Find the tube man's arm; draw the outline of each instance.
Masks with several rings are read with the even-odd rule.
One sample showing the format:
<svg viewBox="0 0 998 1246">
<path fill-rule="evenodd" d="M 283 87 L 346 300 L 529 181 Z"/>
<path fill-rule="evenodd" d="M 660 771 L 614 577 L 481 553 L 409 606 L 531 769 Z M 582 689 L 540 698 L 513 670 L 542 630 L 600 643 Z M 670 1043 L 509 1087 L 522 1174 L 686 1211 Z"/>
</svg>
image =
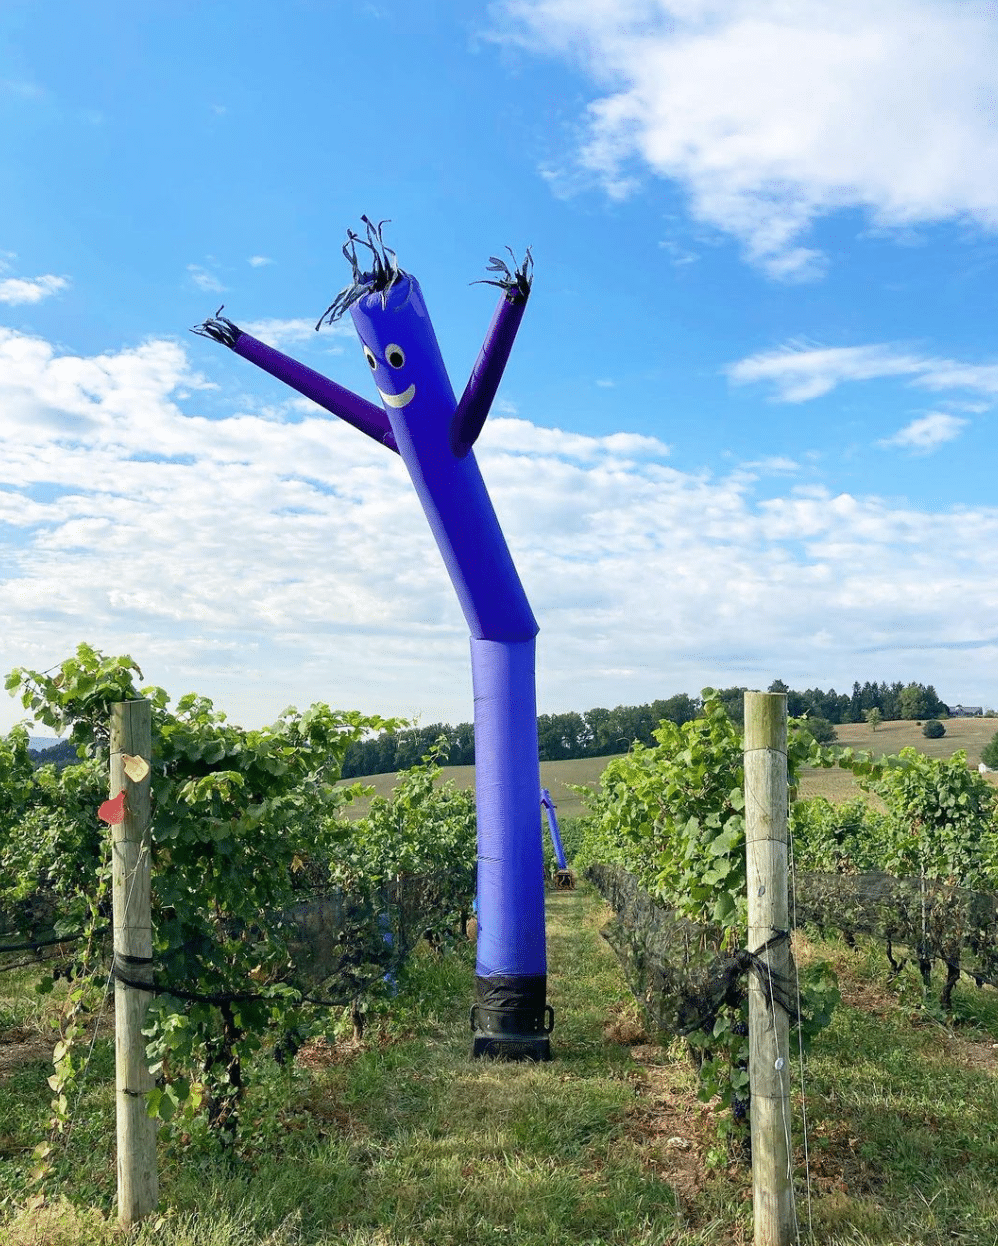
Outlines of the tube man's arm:
<svg viewBox="0 0 998 1246">
<path fill-rule="evenodd" d="M 192 331 L 221 343 L 359 430 L 397 453 L 396 443 L 386 415 L 382 409 L 241 330 L 230 320 L 217 314 Z"/>
<path fill-rule="evenodd" d="M 541 788 L 541 805 L 546 812 L 549 830 L 559 870 L 567 870 L 567 864 L 561 839 L 555 812 L 555 805 L 548 789 Z"/>
<path fill-rule="evenodd" d="M 497 280 L 484 282 L 500 287 L 504 292 L 491 323 L 483 346 L 458 405 L 450 427 L 450 445 L 457 458 L 463 457 L 471 450 L 483 427 L 500 382 L 524 313 L 531 286 L 532 257 L 529 248 L 523 264 L 512 273 L 503 260 L 492 257 L 489 270 L 504 275 Z"/>
</svg>

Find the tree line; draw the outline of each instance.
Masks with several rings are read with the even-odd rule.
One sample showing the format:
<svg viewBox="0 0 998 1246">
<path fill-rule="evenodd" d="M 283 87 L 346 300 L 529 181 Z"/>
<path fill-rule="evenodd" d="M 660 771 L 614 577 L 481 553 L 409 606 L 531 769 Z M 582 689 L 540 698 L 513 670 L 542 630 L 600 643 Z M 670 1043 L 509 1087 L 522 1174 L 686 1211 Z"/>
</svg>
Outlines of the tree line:
<svg viewBox="0 0 998 1246">
<path fill-rule="evenodd" d="M 680 726 L 699 717 L 703 701 L 683 693 L 645 704 L 538 715 L 539 758 L 544 762 L 616 755 L 627 752 L 635 741 L 650 746 L 655 743 L 653 732 L 664 719 Z M 824 719 L 833 724 L 864 721 L 866 710 L 877 709 L 883 720 L 940 718 L 948 713 L 932 686 L 918 683 L 854 683 L 851 695 L 817 688 L 797 692 L 778 679 L 767 690 L 787 693 L 789 716 Z M 472 765 L 475 759 L 473 724 L 412 726 L 353 743 L 343 760 L 343 777 L 355 777 L 392 772 L 416 765 L 442 736 L 447 745 L 449 765 Z M 732 722 L 742 724 L 744 686 L 718 690 L 719 697 Z"/>
<path fill-rule="evenodd" d="M 539 759 L 550 761 L 625 754 L 635 740 L 649 747 L 655 743 L 653 732 L 664 719 L 680 726 L 700 716 L 702 699 L 682 693 L 645 704 L 538 715 Z M 864 722 L 870 710 L 878 710 L 881 720 L 922 720 L 947 717 L 947 709 L 932 686 L 919 683 L 854 682 L 851 694 L 813 688 L 798 692 L 777 678 L 767 690 L 787 693 L 789 717 L 822 719 L 831 724 Z M 418 764 L 442 736 L 446 744 L 449 765 L 473 765 L 475 756 L 473 724 L 467 722 L 454 725 L 440 723 L 407 727 L 353 743 L 343 762 L 343 776 L 349 778 L 408 769 Z M 78 762 L 75 746 L 66 739 L 54 748 L 30 753 L 36 764 L 55 764 L 58 769 Z M 718 689 L 717 693 L 732 722 L 742 725 L 744 686 Z"/>
</svg>

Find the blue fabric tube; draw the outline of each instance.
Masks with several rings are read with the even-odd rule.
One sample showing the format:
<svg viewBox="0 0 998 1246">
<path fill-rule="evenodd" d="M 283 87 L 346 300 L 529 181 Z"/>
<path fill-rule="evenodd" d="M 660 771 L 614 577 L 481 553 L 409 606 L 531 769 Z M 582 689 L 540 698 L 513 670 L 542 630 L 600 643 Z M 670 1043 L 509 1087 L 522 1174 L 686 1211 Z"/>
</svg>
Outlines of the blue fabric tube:
<svg viewBox="0 0 998 1246">
<path fill-rule="evenodd" d="M 543 853 L 536 798 L 540 787 L 535 698 L 535 641 L 501 642 L 471 638 L 471 656 L 475 704 L 476 796 L 478 815 L 478 896 L 479 926 L 476 973 L 481 978 L 546 974 Z"/>
<path fill-rule="evenodd" d="M 555 811 L 555 806 L 548 789 L 544 788 L 541 791 L 541 803 L 545 810 L 551 839 L 558 867 L 561 870 L 567 870 L 567 865 Z"/>
<path fill-rule="evenodd" d="M 536 623 L 471 448 L 484 423 L 510 353 L 530 290 L 531 254 L 514 273 L 494 258 L 488 271 L 506 274 L 495 282 L 504 292 L 461 401 L 457 402 L 418 282 L 398 267 L 377 226 L 366 218 L 368 242 L 350 231 L 344 253 L 354 266 L 354 283 L 339 294 L 324 318 L 334 319 L 349 308 L 384 411 L 243 332 L 219 312 L 196 331 L 221 343 L 402 455 L 470 629 L 475 712 L 478 861 L 476 1003 L 472 1013 L 476 1055 L 514 1053 L 513 1058 L 548 1059 L 553 1010 L 546 1003 L 546 959 L 542 827 L 536 811 L 540 785 L 534 667 Z M 357 242 L 373 252 L 373 271 L 362 273 L 357 260 Z M 558 861 L 564 868 L 564 855 L 553 823 Z M 392 941 L 390 926 L 383 928 L 386 944 Z M 391 970 L 384 978 L 394 988 Z"/>
<path fill-rule="evenodd" d="M 473 453 L 457 459 L 450 445 L 449 430 L 457 405 L 418 281 L 407 274 L 388 290 L 364 296 L 349 309 L 400 452 L 409 472 L 473 637 L 516 642 L 536 635 L 538 629 Z"/>
<path fill-rule="evenodd" d="M 311 369 L 244 332 L 240 332 L 231 347 L 235 352 L 374 439 L 388 446 L 393 451 L 397 450 L 389 422 L 382 409 L 355 394 Z"/>
</svg>

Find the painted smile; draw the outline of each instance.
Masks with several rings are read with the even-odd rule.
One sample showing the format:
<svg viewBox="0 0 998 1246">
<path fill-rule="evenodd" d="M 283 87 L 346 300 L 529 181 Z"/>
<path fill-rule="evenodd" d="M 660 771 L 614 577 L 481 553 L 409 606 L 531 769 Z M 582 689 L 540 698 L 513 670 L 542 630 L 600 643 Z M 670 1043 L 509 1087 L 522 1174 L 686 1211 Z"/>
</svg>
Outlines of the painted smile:
<svg viewBox="0 0 998 1246">
<path fill-rule="evenodd" d="M 414 383 L 401 393 L 396 395 L 386 393 L 378 387 L 378 392 L 385 403 L 392 408 L 401 408 L 407 405 L 414 397 L 416 390 Z"/>
</svg>

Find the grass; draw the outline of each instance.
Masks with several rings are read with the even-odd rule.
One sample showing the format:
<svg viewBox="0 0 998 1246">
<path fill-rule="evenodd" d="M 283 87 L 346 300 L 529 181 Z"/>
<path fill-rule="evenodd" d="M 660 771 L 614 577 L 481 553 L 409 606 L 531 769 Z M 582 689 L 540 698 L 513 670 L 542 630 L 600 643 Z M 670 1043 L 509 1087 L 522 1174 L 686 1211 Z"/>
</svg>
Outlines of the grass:
<svg viewBox="0 0 998 1246">
<path fill-rule="evenodd" d="M 203 1149 L 160 1144 L 162 1213 L 127 1240 L 139 1246 L 470 1246 L 616 1246 L 742 1246 L 752 1239 L 748 1171 L 719 1163 L 710 1109 L 698 1101 L 693 1073 L 678 1048 L 646 1042 L 626 1047 L 616 1037 L 639 1038 L 638 1015 L 612 954 L 597 934 L 607 912 L 596 895 L 584 888 L 548 896 L 549 996 L 556 1010 L 555 1060 L 543 1066 L 471 1062 L 467 1012 L 473 989 L 473 949 L 467 944 L 447 958 L 419 955 L 391 1020 L 369 1029 L 363 1047 L 312 1043 L 291 1068 L 260 1063 L 246 1109 L 247 1141 L 238 1163 L 223 1163 Z M 882 956 L 873 945 L 817 944 L 797 935 L 798 958 L 831 957 L 839 971 L 845 1002 L 810 1056 L 807 1075 L 814 1239 L 825 1246 L 959 1243 L 993 1246 L 998 1235 L 998 994 L 957 987 L 958 1031 L 924 1018 L 916 976 L 888 988 Z M 11 1246 L 108 1246 L 125 1240 L 111 1220 L 114 1178 L 110 1041 L 100 1037 L 95 1048 L 96 1065 L 78 1117 L 69 1200 L 51 1196 L 40 1206 L 28 1207 L 27 1153 L 44 1123 L 49 1066 L 41 1059 L 5 1063 L 0 1092 L 0 1239 Z M 2 976 L 0 1003 L 20 1036 L 46 1019 L 16 1003 L 26 983 L 11 985 Z M 798 1164 L 801 1215 L 808 1213 L 803 1168 Z"/>
</svg>

